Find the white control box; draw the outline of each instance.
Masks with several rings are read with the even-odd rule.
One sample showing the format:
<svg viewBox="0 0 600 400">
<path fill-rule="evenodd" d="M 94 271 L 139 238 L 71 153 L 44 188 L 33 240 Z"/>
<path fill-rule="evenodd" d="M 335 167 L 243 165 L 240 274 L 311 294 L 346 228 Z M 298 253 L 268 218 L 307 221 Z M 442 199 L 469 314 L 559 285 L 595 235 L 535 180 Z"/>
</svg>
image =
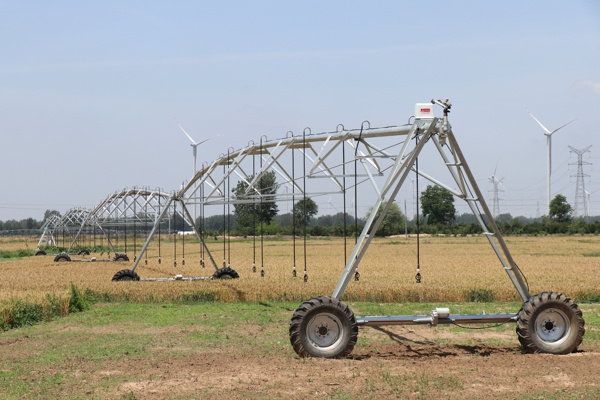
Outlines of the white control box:
<svg viewBox="0 0 600 400">
<path fill-rule="evenodd" d="M 429 103 L 417 103 L 415 107 L 415 119 L 433 119 L 434 117 L 433 108 L 433 104 Z"/>
</svg>

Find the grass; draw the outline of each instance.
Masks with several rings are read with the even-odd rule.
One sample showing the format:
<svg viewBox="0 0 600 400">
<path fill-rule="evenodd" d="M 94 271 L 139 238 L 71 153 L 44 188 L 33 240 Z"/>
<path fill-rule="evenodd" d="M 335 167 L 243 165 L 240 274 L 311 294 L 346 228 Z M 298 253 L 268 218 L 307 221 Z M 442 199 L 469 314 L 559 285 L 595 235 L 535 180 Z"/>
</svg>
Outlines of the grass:
<svg viewBox="0 0 600 400">
<path fill-rule="evenodd" d="M 283 354 L 291 357 L 291 348 L 287 340 L 287 324 L 294 306 L 286 303 L 239 303 L 223 304 L 211 303 L 181 303 L 147 304 L 117 303 L 97 305 L 87 312 L 72 314 L 65 318 L 36 326 L 27 326 L 6 332 L 1 336 L 3 342 L 14 340 L 24 340 L 30 344 L 23 350 L 25 357 L 17 357 L 3 353 L 0 357 L 0 393 L 4 393 L 3 398 L 19 398 L 46 393 L 49 398 L 58 398 L 68 392 L 84 398 L 85 392 L 77 394 L 78 381 L 75 377 L 80 369 L 98 370 L 105 363 L 112 361 L 120 362 L 141 358 L 159 361 L 170 357 L 220 349 L 236 354 L 246 355 Z M 109 375 L 91 386 L 91 390 L 108 391 L 122 383 L 124 379 L 113 379 Z M 249 342 L 249 333 L 239 327 L 250 324 L 260 335 L 260 340 Z M 127 379 L 135 378 L 135 371 L 131 371 Z M 92 379 L 83 371 L 83 378 Z M 202 330 L 193 329 L 198 325 L 202 325 Z"/>
<path fill-rule="evenodd" d="M 5 260 L 3 261 L 10 260 L 19 260 L 25 257 L 29 257 L 34 255 L 35 252 L 32 250 L 24 250 L 20 249 L 22 250 L 13 250 L 9 251 L 5 250 L 0 250 L 0 261 Z"/>
<path fill-rule="evenodd" d="M 0 392 L 3 398 L 83 398 L 93 393 L 95 397 L 112 397 L 124 383 L 147 378 L 138 374 L 136 367 L 129 369 L 126 376 L 105 372 L 116 365 L 134 365 L 138 363 L 155 363 L 160 366 L 174 358 L 183 358 L 203 364 L 203 355 L 225 354 L 229 357 L 261 357 L 270 356 L 289 361 L 295 358 L 287 336 L 290 317 L 298 304 L 285 302 L 244 302 L 230 303 L 204 302 L 198 303 L 173 302 L 169 303 L 99 303 L 87 310 L 37 326 L 27 326 L 2 333 L 0 344 L 23 343 L 18 346 L 6 346 L 0 356 Z M 382 363 L 378 371 L 367 374 L 359 369 L 343 379 L 359 379 L 376 392 L 402 397 L 417 393 L 420 398 L 440 390 L 450 393 L 452 397 L 459 396 L 463 384 L 460 376 L 447 373 L 417 373 L 392 371 Z M 403 315 L 426 314 L 435 307 L 446 306 L 454 313 L 479 313 L 483 310 L 489 313 L 517 312 L 520 303 L 497 303 L 413 304 L 349 303 L 357 315 Z M 582 308 L 588 329 L 583 343 L 588 346 L 600 344 L 600 305 L 584 304 Z M 384 334 L 374 339 L 370 328 L 362 328 L 355 353 L 364 351 L 367 346 L 391 341 Z M 357 394 L 341 386 L 329 391 L 329 398 L 355 398 Z M 460 335 L 451 341 L 455 345 L 471 345 L 471 339 Z M 461 332 L 465 329 L 448 326 L 437 326 L 440 332 Z M 251 386 L 276 391 L 278 386 L 265 387 L 259 382 L 254 382 Z M 499 332 L 507 329 L 514 330 L 513 324 L 492 329 Z M 439 345 L 448 344 L 448 339 L 430 339 Z M 248 391 L 248 397 L 256 396 L 254 391 Z M 316 360 L 299 360 L 311 364 Z M 489 344 L 507 344 L 496 342 L 492 339 Z M 216 390 L 215 396 L 225 394 Z M 124 396 L 136 395 L 128 392 Z"/>
<path fill-rule="evenodd" d="M 589 253 L 583 253 L 583 256 L 586 257 L 600 257 L 600 252 L 593 252 Z"/>
</svg>

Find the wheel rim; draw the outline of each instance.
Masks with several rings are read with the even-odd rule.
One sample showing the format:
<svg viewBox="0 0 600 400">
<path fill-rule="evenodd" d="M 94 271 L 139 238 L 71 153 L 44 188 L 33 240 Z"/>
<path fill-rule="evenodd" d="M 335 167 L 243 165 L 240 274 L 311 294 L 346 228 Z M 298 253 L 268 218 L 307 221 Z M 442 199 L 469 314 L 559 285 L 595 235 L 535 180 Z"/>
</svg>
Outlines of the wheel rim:
<svg viewBox="0 0 600 400">
<path fill-rule="evenodd" d="M 544 342 L 553 344 L 557 344 L 566 339 L 570 331 L 570 326 L 569 319 L 563 311 L 555 308 L 550 308 L 541 312 L 537 317 L 535 321 L 535 332 L 538 338 Z"/>
<path fill-rule="evenodd" d="M 232 276 L 228 274 L 224 274 L 219 277 L 219 279 L 224 280 L 229 280 L 234 278 Z"/>
<path fill-rule="evenodd" d="M 306 332 L 308 338 L 311 345 L 323 349 L 333 348 L 343 340 L 343 326 L 341 320 L 335 315 L 328 313 L 323 313 L 317 315 L 311 319 L 307 325 Z"/>
<path fill-rule="evenodd" d="M 132 281 L 134 280 L 132 276 L 126 275 L 124 276 L 123 276 L 118 280 L 123 281 Z"/>
</svg>

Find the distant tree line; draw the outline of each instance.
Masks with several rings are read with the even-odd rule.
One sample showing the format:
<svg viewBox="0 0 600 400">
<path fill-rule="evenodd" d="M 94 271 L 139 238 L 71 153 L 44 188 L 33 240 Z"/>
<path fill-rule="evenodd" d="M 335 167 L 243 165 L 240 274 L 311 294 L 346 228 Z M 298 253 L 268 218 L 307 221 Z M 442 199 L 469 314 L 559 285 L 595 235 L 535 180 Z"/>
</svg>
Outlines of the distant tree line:
<svg viewBox="0 0 600 400">
<path fill-rule="evenodd" d="M 14 220 L 0 221 L 0 231 L 24 230 L 28 230 L 39 229 L 43 226 L 44 221 L 52 215 L 56 214 L 60 216 L 59 212 L 55 210 L 46 210 L 44 214 L 44 218 L 40 221 L 37 220 L 30 217 L 30 218 L 23 219 L 18 221 L 13 219 Z"/>
<path fill-rule="evenodd" d="M 360 233 L 373 210 L 368 211 L 366 217 L 356 219 L 348 213 L 339 212 L 333 215 L 318 216 L 318 205 L 310 198 L 300 196 L 292 207 L 292 211 L 279 215 L 277 204 L 273 201 L 255 201 L 262 196 L 267 199 L 276 192 L 275 173 L 265 173 L 256 185 L 254 192 L 249 191 L 247 182 L 240 182 L 232 190 L 234 197 L 242 202 L 234 205 L 233 213 L 216 215 L 196 219 L 196 225 L 208 236 L 219 236 L 225 233 L 233 236 L 278 235 L 345 236 L 351 237 Z M 418 219 L 408 220 L 397 205 L 392 203 L 376 234 L 380 236 L 421 233 L 427 234 L 458 235 L 481 234 L 482 230 L 474 214 L 466 214 L 458 215 L 454 206 L 454 197 L 445 189 L 435 186 L 428 186 L 422 193 L 420 198 L 421 212 Z M 495 220 L 501 233 L 505 235 L 591 234 L 600 234 L 600 216 L 583 219 L 574 217 L 572 208 L 568 203 L 565 196 L 558 194 L 551 201 L 549 214 L 539 218 L 513 217 L 507 213 L 499 215 Z M 14 220 L 0 221 L 0 232 L 31 230 L 40 229 L 47 218 L 54 214 L 61 215 L 57 210 L 47 210 L 42 221 L 29 218 L 18 221 Z M 176 213 L 169 223 L 171 231 L 191 230 L 191 226 Z M 386 204 L 384 203 L 375 213 L 376 221 Z M 481 210 L 480 218 L 487 224 L 487 219 Z M 167 223 L 163 221 L 161 228 L 164 233 Z"/>
</svg>

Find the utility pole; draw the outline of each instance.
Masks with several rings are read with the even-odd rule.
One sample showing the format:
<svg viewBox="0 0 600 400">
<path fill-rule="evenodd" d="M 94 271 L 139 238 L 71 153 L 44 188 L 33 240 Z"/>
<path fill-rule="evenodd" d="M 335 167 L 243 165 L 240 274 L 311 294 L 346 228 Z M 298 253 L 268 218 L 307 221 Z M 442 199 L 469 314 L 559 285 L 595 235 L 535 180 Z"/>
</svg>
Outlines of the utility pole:
<svg viewBox="0 0 600 400">
<path fill-rule="evenodd" d="M 576 175 L 571 175 L 571 177 L 576 177 L 577 179 L 576 183 L 575 200 L 574 212 L 576 217 L 580 216 L 586 218 L 588 217 L 588 199 L 586 194 L 584 178 L 591 176 L 583 173 L 583 165 L 593 165 L 590 163 L 582 160 L 582 156 L 592 147 L 591 145 L 584 149 L 576 149 L 571 146 L 568 146 L 572 152 L 576 153 L 578 157 L 577 163 L 571 163 L 568 165 L 577 165 L 578 167 Z"/>
</svg>

